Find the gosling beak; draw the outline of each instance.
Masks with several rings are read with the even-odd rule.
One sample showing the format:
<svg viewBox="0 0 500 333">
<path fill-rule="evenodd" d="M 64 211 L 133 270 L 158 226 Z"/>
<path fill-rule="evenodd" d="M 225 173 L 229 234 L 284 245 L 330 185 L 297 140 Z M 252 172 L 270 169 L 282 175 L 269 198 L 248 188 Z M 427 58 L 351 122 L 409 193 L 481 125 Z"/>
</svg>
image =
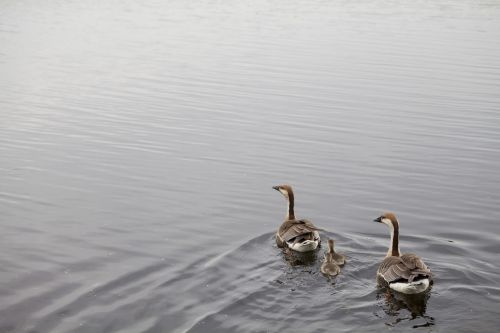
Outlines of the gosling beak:
<svg viewBox="0 0 500 333">
<path fill-rule="evenodd" d="M 384 217 L 381 216 L 373 220 L 373 222 L 377 222 L 381 223 L 382 222 L 382 218 Z"/>
<path fill-rule="evenodd" d="M 279 191 L 279 186 L 273 186 L 272 188 L 278 191 Z"/>
</svg>

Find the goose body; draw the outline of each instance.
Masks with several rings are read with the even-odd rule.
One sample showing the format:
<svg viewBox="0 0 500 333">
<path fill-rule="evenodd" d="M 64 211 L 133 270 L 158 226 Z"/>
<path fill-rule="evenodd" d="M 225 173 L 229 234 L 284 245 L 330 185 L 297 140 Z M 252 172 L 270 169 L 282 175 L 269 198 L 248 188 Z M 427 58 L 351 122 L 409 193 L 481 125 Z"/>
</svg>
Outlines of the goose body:
<svg viewBox="0 0 500 333">
<path fill-rule="evenodd" d="M 374 220 L 376 222 L 383 223 L 389 226 L 391 230 L 391 243 L 387 255 L 380 265 L 377 272 L 377 279 L 380 284 L 388 285 L 392 289 L 399 292 L 407 294 L 416 294 L 427 290 L 432 281 L 432 273 L 420 257 L 413 253 L 401 254 L 399 250 L 399 223 L 396 217 L 393 213 L 386 213 Z"/>
<path fill-rule="evenodd" d="M 328 253 L 325 254 L 325 256 L 330 256 L 332 261 L 336 263 L 339 266 L 343 266 L 345 263 L 345 255 L 338 253 L 334 250 L 334 241 L 331 239 L 329 239 L 328 242 L 329 249 Z"/>
<path fill-rule="evenodd" d="M 310 221 L 305 219 L 296 219 L 294 213 L 294 195 L 291 186 L 287 185 L 280 185 L 272 187 L 284 195 L 288 202 L 288 205 L 285 220 L 278 229 L 276 235 L 276 242 L 279 248 L 287 247 L 298 252 L 306 252 L 315 250 L 320 243 L 319 229 Z"/>
<path fill-rule="evenodd" d="M 345 256 L 340 254 L 335 253 L 334 248 L 334 243 L 332 239 L 328 239 L 328 246 L 329 248 L 327 253 L 325 253 L 324 260 L 320 268 L 320 270 L 323 274 L 331 276 L 337 276 L 340 271 L 340 265 L 344 265 L 345 261 Z"/>
<path fill-rule="evenodd" d="M 322 273 L 329 276 L 334 276 L 338 275 L 340 271 L 340 267 L 336 264 L 332 262 L 330 262 L 324 261 L 321 266 L 320 269 L 321 273 Z"/>
</svg>

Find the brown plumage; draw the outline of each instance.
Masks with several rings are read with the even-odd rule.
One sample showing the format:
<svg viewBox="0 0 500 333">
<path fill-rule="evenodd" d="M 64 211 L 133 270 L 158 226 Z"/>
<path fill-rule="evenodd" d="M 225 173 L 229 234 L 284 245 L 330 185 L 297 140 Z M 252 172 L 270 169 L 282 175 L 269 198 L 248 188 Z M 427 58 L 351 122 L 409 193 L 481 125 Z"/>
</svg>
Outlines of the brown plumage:
<svg viewBox="0 0 500 333">
<path fill-rule="evenodd" d="M 394 282 L 400 280 L 406 280 L 410 282 L 414 281 L 416 278 L 429 277 L 431 276 L 431 271 L 417 255 L 411 253 L 407 253 L 399 257 L 393 256 L 386 257 L 379 266 L 378 270 L 378 274 L 388 283 Z"/>
<path fill-rule="evenodd" d="M 430 283 L 432 278 L 432 274 L 430 270 L 425 264 L 420 257 L 415 254 L 409 253 L 401 255 L 399 249 L 399 222 L 393 213 L 385 213 L 373 221 L 388 225 L 391 229 L 391 243 L 386 257 L 379 266 L 377 273 L 378 278 L 391 287 L 391 283 L 399 283 L 398 291 L 410 293 L 420 292 L 419 288 L 424 288 L 415 285 L 411 286 L 411 283 L 418 280 L 428 279 Z M 409 285 L 408 290 L 406 290 L 405 283 Z"/>
<path fill-rule="evenodd" d="M 345 256 L 342 254 L 335 252 L 334 247 L 334 241 L 331 239 L 328 240 L 328 245 L 329 249 L 327 253 L 325 253 L 325 257 L 329 256 L 327 257 L 331 258 L 329 260 L 336 263 L 337 265 L 342 266 L 345 264 Z"/>
<path fill-rule="evenodd" d="M 314 240 L 314 231 L 321 231 L 321 229 L 317 228 L 313 223 L 305 219 L 297 220 L 287 220 L 282 223 L 278 230 L 277 235 L 281 241 L 288 242 L 295 238 L 294 242 L 300 239 L 309 240 Z"/>
<path fill-rule="evenodd" d="M 320 270 L 323 274 L 331 276 L 335 276 L 339 274 L 340 270 L 340 267 L 336 264 L 333 262 L 329 262 L 325 260 L 322 264 L 320 268 Z"/>
<path fill-rule="evenodd" d="M 276 235 L 276 242 L 279 247 L 287 247 L 285 246 L 293 247 L 293 245 L 307 241 L 320 242 L 319 231 L 323 229 L 318 228 L 310 221 L 306 219 L 296 219 L 294 212 L 294 194 L 291 185 L 279 185 L 272 188 L 283 194 L 288 201 L 288 205 L 285 220 L 278 229 Z"/>
<path fill-rule="evenodd" d="M 320 268 L 320 270 L 323 274 L 331 276 L 336 276 L 340 272 L 340 268 L 335 258 L 335 254 L 333 244 L 333 240 L 329 238 L 328 243 L 329 249 L 327 253 L 325 253 L 324 260 Z"/>
</svg>

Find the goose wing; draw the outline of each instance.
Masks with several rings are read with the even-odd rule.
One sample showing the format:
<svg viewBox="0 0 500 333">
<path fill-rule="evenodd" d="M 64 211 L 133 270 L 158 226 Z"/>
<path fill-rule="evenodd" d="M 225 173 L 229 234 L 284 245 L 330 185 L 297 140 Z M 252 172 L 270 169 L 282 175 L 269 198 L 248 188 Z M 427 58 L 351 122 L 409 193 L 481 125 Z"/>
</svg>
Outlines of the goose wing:
<svg viewBox="0 0 500 333">
<path fill-rule="evenodd" d="M 333 259 L 337 265 L 344 265 L 345 263 L 345 255 L 339 253 L 335 253 L 332 255 Z"/>
<path fill-rule="evenodd" d="M 431 277 L 432 275 L 431 271 L 426 265 L 420 257 L 412 253 L 402 254 L 401 259 L 406 266 L 411 270 L 411 274 L 409 279 L 409 283 L 410 282 L 416 277 L 420 275 L 428 277 Z"/>
<path fill-rule="evenodd" d="M 340 271 L 340 270 L 339 266 L 333 263 L 329 262 L 325 262 L 321 265 L 320 270 L 323 274 L 324 274 L 332 276 L 336 276 Z"/>
<path fill-rule="evenodd" d="M 289 220 L 284 222 L 280 228 L 279 233 L 280 237 L 285 241 L 288 241 L 298 236 L 310 233 L 315 231 L 319 231 L 323 229 L 318 228 L 309 220 L 302 219 L 300 220 Z"/>
<path fill-rule="evenodd" d="M 392 256 L 385 258 L 379 267 L 378 273 L 384 278 L 384 280 L 390 283 L 401 279 L 407 280 L 411 282 L 419 275 L 430 277 L 431 273 L 425 264 L 417 255 L 413 254 L 405 254 L 400 257 Z"/>
</svg>

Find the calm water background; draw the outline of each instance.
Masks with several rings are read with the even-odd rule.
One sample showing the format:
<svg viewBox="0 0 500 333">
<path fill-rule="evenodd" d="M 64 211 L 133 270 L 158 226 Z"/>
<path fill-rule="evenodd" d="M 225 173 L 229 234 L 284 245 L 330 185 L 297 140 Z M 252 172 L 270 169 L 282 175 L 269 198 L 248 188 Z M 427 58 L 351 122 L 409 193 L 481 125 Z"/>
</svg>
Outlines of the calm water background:
<svg viewBox="0 0 500 333">
<path fill-rule="evenodd" d="M 0 7 L 0 332 L 341 332 L 405 331 L 442 332 L 496 332 L 500 323 L 500 295 L 498 259 L 500 248 L 500 1 L 333 1 L 315 0 L 69 1 L 1 0 Z M 333 237 L 350 260 L 337 280 L 329 281 L 317 272 L 324 248 L 310 258 L 290 258 L 275 247 L 272 235 L 284 217 L 285 201 L 271 186 L 286 182 L 295 185 L 298 217 L 306 217 L 328 230 L 322 238 Z M 395 210 L 402 223 L 401 250 L 419 253 L 436 274 L 434 287 L 422 300 L 401 299 L 375 287 L 375 270 L 389 243 L 388 229 L 370 221 L 384 210 Z"/>
</svg>

